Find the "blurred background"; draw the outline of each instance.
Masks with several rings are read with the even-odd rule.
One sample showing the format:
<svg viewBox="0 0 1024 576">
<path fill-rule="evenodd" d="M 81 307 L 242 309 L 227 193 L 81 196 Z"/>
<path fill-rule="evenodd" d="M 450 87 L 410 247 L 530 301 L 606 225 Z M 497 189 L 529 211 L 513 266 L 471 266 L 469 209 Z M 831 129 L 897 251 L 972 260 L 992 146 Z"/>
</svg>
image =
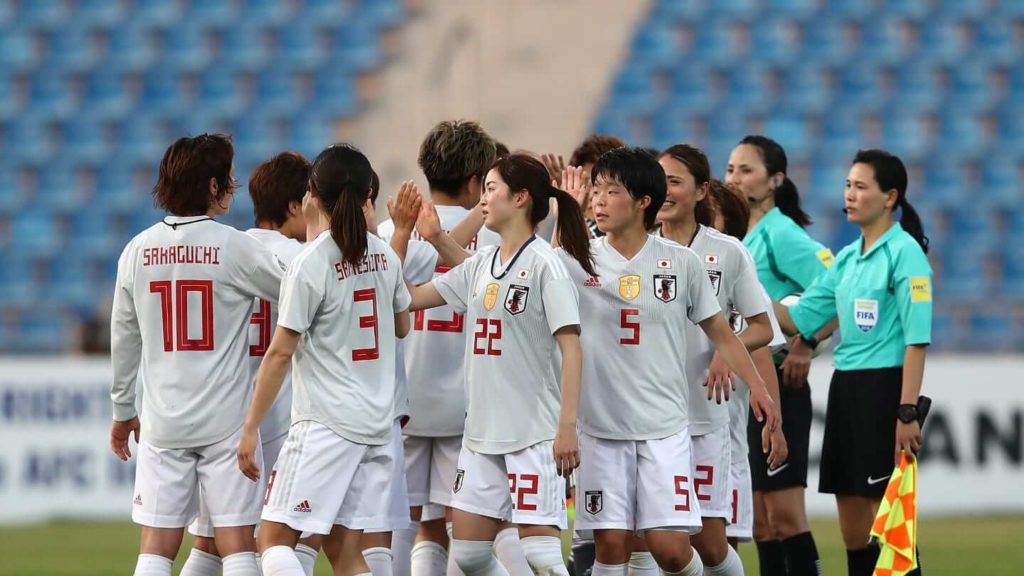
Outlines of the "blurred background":
<svg viewBox="0 0 1024 576">
<path fill-rule="evenodd" d="M 632 144 L 661 148 L 680 141 L 703 147 L 720 177 L 732 146 L 747 133 L 763 133 L 779 141 L 789 154 L 789 170 L 815 223 L 808 231 L 836 252 L 856 237 L 841 211 L 844 176 L 857 148 L 882 147 L 902 156 L 910 171 L 910 195 L 931 238 L 935 286 L 934 342 L 925 389 L 936 396 L 936 410 L 924 452 L 922 484 L 937 479 L 925 513 L 1024 513 L 1024 361 L 1024 106 L 1024 0 L 0 0 L 0 425 L 0 524 L 71 517 L 127 519 L 132 472 L 107 455 L 109 307 L 117 256 L 130 238 L 159 219 L 150 194 L 162 152 L 177 137 L 205 132 L 230 132 L 236 147 L 236 175 L 243 185 L 225 222 L 243 229 L 252 225 L 252 209 L 244 183 L 254 166 L 287 148 L 313 156 L 332 141 L 349 141 L 364 149 L 381 175 L 384 198 L 411 177 L 427 188 L 415 162 L 420 139 L 439 119 L 472 118 L 510 148 L 564 154 L 591 132 L 617 134 Z M 818 361 L 815 403 L 822 408 L 829 363 Z M 832 503 L 818 499 L 811 508 L 829 516 Z"/>
</svg>

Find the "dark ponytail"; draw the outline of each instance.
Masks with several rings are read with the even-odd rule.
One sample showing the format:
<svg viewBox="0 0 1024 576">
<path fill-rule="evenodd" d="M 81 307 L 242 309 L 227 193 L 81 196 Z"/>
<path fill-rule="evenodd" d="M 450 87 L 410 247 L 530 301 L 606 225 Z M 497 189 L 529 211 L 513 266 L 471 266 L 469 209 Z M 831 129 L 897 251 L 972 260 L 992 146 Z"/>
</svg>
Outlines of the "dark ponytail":
<svg viewBox="0 0 1024 576">
<path fill-rule="evenodd" d="M 369 162 L 359 150 L 347 144 L 337 144 L 329 147 L 318 155 L 312 166 L 310 180 L 316 188 L 321 204 L 330 216 L 330 229 L 332 238 L 337 245 L 345 262 L 355 266 L 366 254 L 368 242 L 367 238 L 368 230 L 362 208 L 371 193 L 373 172 Z"/>
<path fill-rule="evenodd" d="M 775 204 L 779 210 L 803 228 L 812 224 L 812 218 L 802 209 L 798 189 L 786 174 L 788 162 L 784 149 L 775 141 L 770 138 L 759 135 L 748 135 L 739 143 L 757 147 L 764 163 L 769 177 L 779 173 L 783 174 L 784 178 L 782 184 L 774 190 Z"/>
<path fill-rule="evenodd" d="M 711 181 L 711 171 L 710 164 L 704 152 L 697 148 L 686 144 L 676 144 L 663 151 L 658 158 L 667 156 L 685 165 L 694 178 L 696 186 L 699 190 Z M 694 215 L 697 223 L 704 226 L 713 226 L 714 213 L 710 191 L 704 197 L 694 205 Z"/>
<path fill-rule="evenodd" d="M 537 159 L 522 153 L 515 153 L 498 159 L 491 168 L 497 170 L 503 181 L 508 185 L 510 192 L 525 190 L 531 195 L 532 205 L 529 219 L 531 226 L 535 227 L 547 217 L 550 211 L 550 199 L 554 197 L 558 206 L 558 225 L 561 245 L 566 252 L 575 259 L 588 274 L 596 276 L 590 252 L 589 233 L 582 210 L 576 200 L 567 193 L 552 186 L 546 167 Z"/>
<path fill-rule="evenodd" d="M 929 240 L 924 231 L 922 222 L 917 212 L 907 199 L 908 176 L 905 166 L 900 158 L 886 151 L 877 149 L 858 150 L 852 164 L 865 164 L 872 167 L 875 179 L 883 194 L 896 189 L 897 197 L 895 208 L 901 208 L 900 226 L 917 241 L 924 253 L 928 252 Z"/>
</svg>

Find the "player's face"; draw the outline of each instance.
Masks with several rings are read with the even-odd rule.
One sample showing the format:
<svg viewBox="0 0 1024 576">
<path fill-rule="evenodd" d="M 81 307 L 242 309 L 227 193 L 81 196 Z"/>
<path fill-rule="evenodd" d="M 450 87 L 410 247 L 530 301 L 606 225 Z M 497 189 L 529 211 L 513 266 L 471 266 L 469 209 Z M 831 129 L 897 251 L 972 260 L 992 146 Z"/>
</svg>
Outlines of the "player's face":
<svg viewBox="0 0 1024 576">
<path fill-rule="evenodd" d="M 707 190 L 703 187 L 698 188 L 694 177 L 685 164 L 669 156 L 663 156 L 658 160 L 666 174 L 667 188 L 666 199 L 657 216 L 658 220 L 664 222 L 681 222 L 693 217 L 694 209 L 697 203 L 707 196 Z"/>
<path fill-rule="evenodd" d="M 725 184 L 735 189 L 750 202 L 758 203 L 773 193 L 773 182 L 762 159 L 758 148 L 748 144 L 741 144 L 732 150 L 726 170 Z"/>
<path fill-rule="evenodd" d="M 600 175 L 594 185 L 591 202 L 594 208 L 594 218 L 600 230 L 607 234 L 620 234 L 633 227 L 644 227 L 644 209 L 649 203 L 649 197 L 645 196 L 641 199 L 634 199 L 624 185 L 619 182 Z"/>
<path fill-rule="evenodd" d="M 855 224 L 862 225 L 873 223 L 883 216 L 887 209 L 891 211 L 894 207 L 897 196 L 895 191 L 882 192 L 876 180 L 873 167 L 869 164 L 857 163 L 851 167 L 845 184 L 844 203 L 848 221 Z"/>
<path fill-rule="evenodd" d="M 496 232 L 500 232 L 504 225 L 515 216 L 517 210 L 526 201 L 521 197 L 529 194 L 525 191 L 512 192 L 496 169 L 491 169 L 485 178 L 484 189 L 480 203 L 483 209 L 484 223 L 487 228 Z"/>
</svg>

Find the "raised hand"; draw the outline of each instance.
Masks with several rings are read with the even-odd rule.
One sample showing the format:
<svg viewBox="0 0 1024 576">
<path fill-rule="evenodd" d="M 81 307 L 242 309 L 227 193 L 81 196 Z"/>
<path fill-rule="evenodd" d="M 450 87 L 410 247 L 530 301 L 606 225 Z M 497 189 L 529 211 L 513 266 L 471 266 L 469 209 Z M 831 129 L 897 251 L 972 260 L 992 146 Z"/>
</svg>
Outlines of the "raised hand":
<svg viewBox="0 0 1024 576">
<path fill-rule="evenodd" d="M 584 176 L 584 170 L 580 167 L 569 166 L 563 170 L 560 179 L 560 183 L 555 186 L 571 195 L 577 202 L 585 213 L 589 202 L 591 186 Z"/>
<path fill-rule="evenodd" d="M 416 184 L 411 180 L 402 182 L 396 198 L 389 197 L 387 203 L 388 210 L 396 230 L 404 230 L 411 231 L 414 227 L 418 218 L 423 197 L 419 194 Z"/>
<path fill-rule="evenodd" d="M 432 241 L 440 236 L 443 232 L 437 211 L 432 201 L 428 200 L 423 200 L 421 204 L 419 214 L 415 226 L 421 238 Z"/>
<path fill-rule="evenodd" d="M 557 181 L 560 179 L 563 171 L 566 167 L 566 163 L 561 155 L 556 155 L 551 153 L 541 154 L 541 159 L 548 171 L 551 179 Z"/>
</svg>

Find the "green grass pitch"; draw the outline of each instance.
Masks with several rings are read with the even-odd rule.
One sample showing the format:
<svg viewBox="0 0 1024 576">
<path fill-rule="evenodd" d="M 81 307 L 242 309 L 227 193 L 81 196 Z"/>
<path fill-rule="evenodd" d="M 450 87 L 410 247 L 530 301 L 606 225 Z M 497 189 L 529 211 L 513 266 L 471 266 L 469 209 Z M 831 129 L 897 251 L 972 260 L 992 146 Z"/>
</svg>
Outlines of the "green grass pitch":
<svg viewBox="0 0 1024 576">
<path fill-rule="evenodd" d="M 0 528 L 0 576 L 72 576 L 130 574 L 133 569 L 138 546 L 138 528 L 130 523 L 56 522 L 42 525 Z M 1024 516 L 1002 517 L 931 518 L 920 521 L 919 535 L 924 571 L 929 576 L 975 574 L 990 576 L 1018 576 L 1024 573 Z M 846 561 L 836 521 L 822 519 L 811 522 L 824 566 L 824 575 L 846 575 Z M 741 552 L 748 574 L 757 575 L 755 550 L 752 545 L 741 545 Z M 321 555 L 316 575 L 327 575 L 331 573 L 326 561 Z M 176 574 L 185 556 L 183 552 L 174 566 Z"/>
</svg>

